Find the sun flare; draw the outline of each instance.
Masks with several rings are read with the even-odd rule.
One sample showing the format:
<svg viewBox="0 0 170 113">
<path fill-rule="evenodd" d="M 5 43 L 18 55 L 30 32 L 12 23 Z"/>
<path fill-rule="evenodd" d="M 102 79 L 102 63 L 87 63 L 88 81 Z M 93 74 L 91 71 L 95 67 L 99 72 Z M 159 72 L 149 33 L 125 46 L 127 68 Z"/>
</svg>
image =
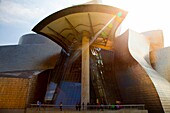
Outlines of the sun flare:
<svg viewBox="0 0 170 113">
<path fill-rule="evenodd" d="M 121 32 L 123 32 L 129 28 L 138 32 L 143 32 L 151 30 L 163 30 L 164 40 L 164 45 L 166 46 L 170 46 L 170 34 L 169 30 L 170 26 L 170 15 L 168 15 L 168 10 L 169 12 L 170 8 L 168 5 L 169 1 L 167 0 L 128 0 L 103 0 L 102 2 L 105 4 L 117 7 L 125 10 L 128 11 L 128 15 L 127 16 L 123 22 L 121 26 Z"/>
</svg>

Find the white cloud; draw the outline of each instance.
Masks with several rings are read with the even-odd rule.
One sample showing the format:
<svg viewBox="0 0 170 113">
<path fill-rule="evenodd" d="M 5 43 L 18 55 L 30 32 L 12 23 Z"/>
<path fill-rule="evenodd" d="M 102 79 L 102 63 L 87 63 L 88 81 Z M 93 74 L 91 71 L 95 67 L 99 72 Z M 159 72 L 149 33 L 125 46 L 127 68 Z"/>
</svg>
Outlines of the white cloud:
<svg viewBox="0 0 170 113">
<path fill-rule="evenodd" d="M 88 1 L 86 0 L 66 0 L 68 1 L 62 0 L 0 0 L 0 35 L 1 33 L 0 41 L 0 45 L 7 45 L 16 43 L 17 44 L 19 39 L 23 34 L 30 33 L 32 28 L 38 23 L 45 18 L 51 14 L 61 9 L 63 9 L 70 6 L 82 3 Z"/>
<path fill-rule="evenodd" d="M 66 0 L 68 1 L 62 0 L 12 0 L 0 0 L 0 24 L 2 24 L 6 26 L 10 25 L 10 27 L 19 26 L 28 30 L 32 29 L 36 24 L 46 17 L 55 12 L 61 9 L 63 9 L 70 6 L 87 2 L 88 0 Z M 150 1 L 146 0 L 128 0 L 130 1 L 122 0 L 117 1 L 109 0 L 103 0 L 103 3 L 121 8 L 126 9 L 130 12 L 129 13 L 124 22 L 123 22 L 127 28 L 131 28 L 139 32 L 141 32 L 154 29 L 159 29 L 157 28 L 164 30 L 165 42 L 165 46 L 168 46 L 170 41 L 170 35 L 169 31 L 170 25 L 169 19 L 170 21 L 170 17 L 168 14 L 169 9 L 168 0 L 161 0 L 157 1 L 151 0 Z M 124 26 L 123 24 L 122 27 Z"/>
<path fill-rule="evenodd" d="M 29 5 L 17 3 L 18 2 L 14 2 L 10 0 L 5 0 L 0 2 L 0 23 L 18 24 L 19 22 L 19 24 L 28 23 L 34 19 L 37 19 L 38 18 L 46 12 L 42 9 L 34 7 L 30 7 Z"/>
<path fill-rule="evenodd" d="M 68 2 L 69 1 L 57 0 L 22 0 L 2 0 L 0 3 L 0 23 L 17 24 L 28 24 L 33 23 L 36 21 L 40 21 L 40 19 L 42 19 L 55 12 L 66 7 L 72 6 L 74 2 L 76 4 L 81 3 L 86 1 L 88 0 L 71 0 Z"/>
</svg>

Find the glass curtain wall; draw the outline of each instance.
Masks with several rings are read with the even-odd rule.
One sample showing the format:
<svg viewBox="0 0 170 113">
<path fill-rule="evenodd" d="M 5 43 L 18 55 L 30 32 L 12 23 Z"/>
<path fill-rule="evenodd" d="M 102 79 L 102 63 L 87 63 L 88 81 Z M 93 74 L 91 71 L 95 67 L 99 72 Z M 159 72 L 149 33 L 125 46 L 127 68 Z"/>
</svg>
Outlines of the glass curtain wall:
<svg viewBox="0 0 170 113">
<path fill-rule="evenodd" d="M 104 104 L 112 104 L 121 99 L 117 85 L 114 68 L 115 70 L 114 59 L 114 53 L 113 51 L 109 51 L 103 50 L 99 48 L 91 48 L 90 55 L 90 103 L 99 104 L 103 103 Z M 81 55 L 77 56 L 75 60 L 71 62 L 71 57 L 67 55 L 63 50 L 61 54 L 60 58 L 57 63 L 52 76 L 51 81 L 49 85 L 52 87 L 47 90 L 46 96 L 49 92 L 49 98 L 47 99 L 51 99 L 51 102 L 56 104 L 57 106 L 61 102 L 65 105 L 74 105 L 81 102 Z"/>
</svg>

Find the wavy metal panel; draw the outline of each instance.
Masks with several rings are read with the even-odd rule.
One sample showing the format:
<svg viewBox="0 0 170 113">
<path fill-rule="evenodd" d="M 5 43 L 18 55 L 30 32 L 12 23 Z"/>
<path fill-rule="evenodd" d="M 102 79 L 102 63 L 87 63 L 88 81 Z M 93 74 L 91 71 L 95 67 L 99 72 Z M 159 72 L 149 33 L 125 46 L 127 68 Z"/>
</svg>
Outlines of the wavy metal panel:
<svg viewBox="0 0 170 113">
<path fill-rule="evenodd" d="M 163 113 L 163 111 L 161 103 L 155 87 L 150 78 L 146 72 L 140 64 L 134 59 L 129 51 L 129 42 L 129 37 L 132 36 L 138 40 L 138 37 L 135 36 L 130 33 L 132 32 L 126 31 L 125 33 L 120 36 L 116 38 L 115 42 L 116 46 L 115 59 L 116 62 L 115 67 L 116 65 L 115 72 L 116 78 L 120 92 L 121 96 L 121 100 L 120 101 L 125 104 L 145 104 L 145 108 L 150 112 L 157 113 Z M 138 56 L 139 54 L 139 58 L 141 58 L 143 51 L 139 50 L 140 51 L 135 51 Z M 137 41 L 133 40 L 135 42 L 130 43 L 131 44 L 135 45 L 139 45 L 139 43 Z M 146 47 L 140 46 L 140 48 L 144 49 Z M 132 48 L 135 49 L 135 47 Z M 139 60 L 142 61 L 142 59 Z"/>
<path fill-rule="evenodd" d="M 152 81 L 160 99 L 164 112 L 169 113 L 170 111 L 170 83 L 165 79 L 161 76 L 160 75 L 157 71 L 155 71 L 149 63 L 147 63 L 148 58 L 144 57 L 149 55 L 149 50 L 150 44 L 145 36 L 135 32 L 131 30 L 130 29 L 129 34 L 128 47 L 129 51 L 132 56 L 142 67 L 148 75 L 151 80 Z M 140 55 L 139 53 L 140 51 Z"/>
<path fill-rule="evenodd" d="M 170 82 L 170 47 L 165 47 L 167 48 L 158 49 L 160 50 L 150 52 L 150 59 L 152 67 L 156 70 L 159 74 L 160 75 L 162 76 Z"/>
</svg>

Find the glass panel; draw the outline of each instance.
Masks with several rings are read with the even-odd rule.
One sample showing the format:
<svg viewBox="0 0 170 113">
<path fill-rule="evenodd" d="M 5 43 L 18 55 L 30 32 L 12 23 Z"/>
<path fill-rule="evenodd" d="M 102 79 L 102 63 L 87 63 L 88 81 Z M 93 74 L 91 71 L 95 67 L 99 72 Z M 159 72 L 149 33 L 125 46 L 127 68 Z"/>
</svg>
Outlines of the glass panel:
<svg viewBox="0 0 170 113">
<path fill-rule="evenodd" d="M 51 101 L 55 92 L 55 90 L 57 86 L 57 84 L 53 82 L 49 82 L 51 83 L 48 85 L 47 91 L 45 97 L 45 101 Z"/>
<path fill-rule="evenodd" d="M 75 104 L 80 102 L 81 94 L 81 85 L 80 83 L 72 82 L 62 82 L 61 88 L 57 90 L 59 91 L 59 93 L 57 99 L 55 103 L 57 105 L 59 105 L 60 102 L 62 102 L 64 106 L 65 105 L 77 105 Z"/>
</svg>

